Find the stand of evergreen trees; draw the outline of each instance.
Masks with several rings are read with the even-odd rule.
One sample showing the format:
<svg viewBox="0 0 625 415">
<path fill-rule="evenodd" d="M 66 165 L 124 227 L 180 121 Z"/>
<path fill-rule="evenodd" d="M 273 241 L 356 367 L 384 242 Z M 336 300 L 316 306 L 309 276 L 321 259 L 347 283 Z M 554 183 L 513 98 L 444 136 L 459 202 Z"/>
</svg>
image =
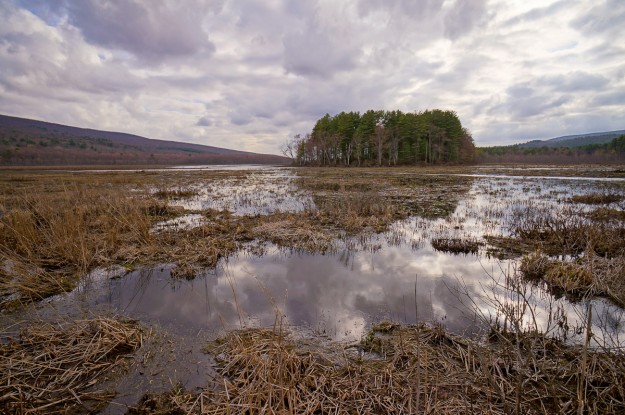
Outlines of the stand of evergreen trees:
<svg viewBox="0 0 625 415">
<path fill-rule="evenodd" d="M 378 111 L 370 110 L 361 114 L 357 112 L 342 112 L 333 116 L 327 114 L 317 121 L 311 133 L 304 136 L 296 135 L 284 145 L 283 152 L 292 158 L 297 165 L 332 166 L 369 166 L 444 163 L 462 163 L 473 162 L 475 155 L 475 147 L 470 133 L 464 128 L 455 112 L 434 109 L 418 113 L 404 113 L 398 110 L 392 111 Z"/>
</svg>

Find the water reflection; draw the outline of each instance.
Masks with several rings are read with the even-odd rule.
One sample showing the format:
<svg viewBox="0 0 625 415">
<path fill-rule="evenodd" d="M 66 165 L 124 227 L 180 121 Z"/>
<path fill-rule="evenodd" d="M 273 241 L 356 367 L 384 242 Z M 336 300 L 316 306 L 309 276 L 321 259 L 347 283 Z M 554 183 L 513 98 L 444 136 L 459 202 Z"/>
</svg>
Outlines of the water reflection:
<svg viewBox="0 0 625 415">
<path fill-rule="evenodd" d="M 120 278 L 110 279 L 94 273 L 92 283 L 56 300 L 56 307 L 101 309 L 164 325 L 171 330 L 186 334 L 201 331 L 216 334 L 223 330 L 253 325 L 267 326 L 281 320 L 296 325 L 302 325 L 335 339 L 358 340 L 373 322 L 387 319 L 411 324 L 417 321 L 437 322 L 454 332 L 474 333 L 484 325 L 484 320 L 495 320 L 501 307 L 527 302 L 533 309 L 522 322 L 544 330 L 554 326 L 554 314 L 561 314 L 560 324 L 573 329 L 583 324 L 586 304 L 572 304 L 561 298 L 557 299 L 538 287 L 524 286 L 511 290 L 507 282 L 515 273 L 516 262 L 512 260 L 501 261 L 488 257 L 484 245 L 477 255 L 450 255 L 435 251 L 430 244 L 432 237 L 474 238 L 485 243 L 484 235 L 506 235 L 511 218 L 521 207 L 558 211 L 572 195 L 597 191 L 599 184 L 524 177 L 520 178 L 477 178 L 451 215 L 442 219 L 413 218 L 393 224 L 388 232 L 367 237 L 345 238 L 336 252 L 324 255 L 293 252 L 268 245 L 262 257 L 244 251 L 223 261 L 215 270 L 209 271 L 191 281 L 171 279 L 169 266 L 137 271 Z M 592 300 L 595 329 L 601 338 L 622 337 L 624 332 L 622 311 L 607 301 Z M 276 173 L 270 170 L 270 179 Z"/>
<path fill-rule="evenodd" d="M 358 340 L 375 321 L 392 320 L 411 324 L 417 321 L 437 322 L 454 332 L 472 334 L 484 326 L 484 319 L 476 318 L 476 313 L 495 319 L 498 305 L 514 301 L 514 294 L 504 288 L 505 277 L 513 271 L 511 263 L 493 263 L 477 255 L 454 256 L 437 253 L 430 249 L 412 250 L 409 246 L 403 245 L 370 252 L 363 251 L 321 256 L 286 252 L 276 249 L 263 257 L 241 254 L 216 269 L 191 281 L 171 279 L 169 267 L 153 268 L 134 272 L 121 278 L 98 280 L 95 284 L 58 299 L 57 307 L 93 309 L 123 314 L 149 323 L 154 322 L 182 335 L 204 332 L 216 336 L 225 330 L 250 326 L 270 326 L 285 317 L 283 323 L 305 326 L 319 334 L 340 340 Z M 582 306 L 570 304 L 563 299 L 555 299 L 537 288 L 530 288 L 525 297 L 534 307 L 535 321 L 539 328 L 547 328 L 551 316 L 558 307 L 565 310 L 570 328 L 583 324 Z M 624 331 L 616 308 L 605 301 L 594 300 L 596 333 L 612 326 L 612 336 L 622 336 Z"/>
<path fill-rule="evenodd" d="M 227 176 L 191 186 L 199 195 L 192 197 L 170 202 L 173 206 L 180 206 L 190 210 L 204 210 L 208 209 L 227 210 L 236 215 L 264 215 L 273 213 L 277 211 L 286 212 L 298 212 L 313 206 L 312 198 L 308 192 L 303 191 L 296 186 L 294 182 L 295 177 L 290 169 L 284 168 L 267 168 L 260 170 L 252 170 L 245 175 Z"/>
</svg>

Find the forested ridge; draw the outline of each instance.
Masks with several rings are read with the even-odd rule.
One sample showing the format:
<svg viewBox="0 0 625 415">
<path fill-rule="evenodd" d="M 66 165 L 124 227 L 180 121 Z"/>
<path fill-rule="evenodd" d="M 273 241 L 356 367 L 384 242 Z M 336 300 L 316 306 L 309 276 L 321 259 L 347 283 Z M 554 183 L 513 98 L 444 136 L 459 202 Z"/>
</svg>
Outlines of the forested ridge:
<svg viewBox="0 0 625 415">
<path fill-rule="evenodd" d="M 326 166 L 369 166 L 447 163 L 462 163 L 473 162 L 475 155 L 475 148 L 471 134 L 462 125 L 456 112 L 435 109 L 421 112 L 413 112 L 369 110 L 361 114 L 357 112 L 342 112 L 333 116 L 327 114 L 317 120 L 311 133 L 304 135 L 296 135 L 284 145 L 283 152 L 299 165 Z"/>
<path fill-rule="evenodd" d="M 0 166 L 80 165 L 136 165 L 215 164 L 285 164 L 289 162 L 285 157 L 269 154 L 260 154 L 189 143 L 150 139 L 142 136 L 117 132 L 94 130 L 22 118 L 0 115 Z"/>
<path fill-rule="evenodd" d="M 480 147 L 476 149 L 476 161 L 482 163 L 503 163 L 507 162 L 520 163 L 604 163 L 621 162 L 625 161 L 625 135 L 621 135 L 610 142 L 601 144 L 591 144 L 574 147 L 568 147 L 564 146 L 560 147 L 551 146 L 533 147 L 526 147 L 519 145 L 484 147 Z"/>
</svg>

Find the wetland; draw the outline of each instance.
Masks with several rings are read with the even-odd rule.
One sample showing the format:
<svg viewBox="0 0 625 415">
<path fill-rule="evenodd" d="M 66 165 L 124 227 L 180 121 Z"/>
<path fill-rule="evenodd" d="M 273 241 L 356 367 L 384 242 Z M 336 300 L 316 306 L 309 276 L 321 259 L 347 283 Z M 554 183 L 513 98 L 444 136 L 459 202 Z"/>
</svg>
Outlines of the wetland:
<svg viewBox="0 0 625 415">
<path fill-rule="evenodd" d="M 462 166 L 375 168 L 294 168 L 261 166 L 79 171 L 7 170 L 0 176 L 0 352 L 3 356 L 0 405 L 9 413 L 262 413 L 270 411 L 292 413 L 453 413 L 463 409 L 477 413 L 622 413 L 625 408 L 625 312 L 625 173 L 621 166 Z"/>
</svg>

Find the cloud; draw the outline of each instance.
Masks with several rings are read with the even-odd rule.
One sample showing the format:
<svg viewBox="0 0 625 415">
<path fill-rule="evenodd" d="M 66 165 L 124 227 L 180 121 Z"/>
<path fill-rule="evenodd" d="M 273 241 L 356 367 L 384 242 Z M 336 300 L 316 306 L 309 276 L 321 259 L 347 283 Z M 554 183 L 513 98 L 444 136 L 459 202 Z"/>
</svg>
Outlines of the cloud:
<svg viewBox="0 0 625 415">
<path fill-rule="evenodd" d="M 205 117 L 202 117 L 197 121 L 196 126 L 211 127 L 213 124 L 209 117 L 207 116 L 203 116 Z"/>
<path fill-rule="evenodd" d="M 622 91 L 610 92 L 598 95 L 592 100 L 592 105 L 603 106 L 618 106 L 622 107 L 625 102 L 625 90 L 620 90 Z"/>
<path fill-rule="evenodd" d="M 79 1 L 69 2 L 67 10 L 70 23 L 79 29 L 90 44 L 127 51 L 135 56 L 152 61 L 161 61 L 169 57 L 183 57 L 193 55 L 201 52 L 211 54 L 216 48 L 210 40 L 202 25 L 203 18 L 208 9 L 208 3 L 201 1 L 187 1 L 183 5 L 162 0 L 109 0 L 105 1 Z"/>
<path fill-rule="evenodd" d="M 331 25 L 325 25 L 313 15 L 302 28 L 298 28 L 287 33 L 283 37 L 284 52 L 283 59 L 284 69 L 289 73 L 305 76 L 318 77 L 328 77 L 340 71 L 346 71 L 354 68 L 362 52 L 354 40 L 353 33 Z"/>
<path fill-rule="evenodd" d="M 486 14 L 486 0 L 456 0 L 450 7 L 449 11 L 446 15 L 444 20 L 445 24 L 445 36 L 452 40 L 455 40 L 472 31 L 474 27 L 482 21 Z"/>
<path fill-rule="evenodd" d="M 613 39 L 617 39 L 625 33 L 625 2 L 618 0 L 606 0 L 598 3 L 592 2 L 593 6 L 587 9 L 572 21 L 571 26 L 589 35 L 602 35 L 609 34 Z"/>
<path fill-rule="evenodd" d="M 418 21 L 423 20 L 427 20 L 434 16 L 438 15 L 442 9 L 444 3 L 434 0 L 413 1 L 409 0 L 360 0 L 357 4 L 358 11 L 361 16 L 366 16 L 381 12 L 388 13 L 391 20 L 395 21 L 405 18 Z"/>
<path fill-rule="evenodd" d="M 598 90 L 608 85 L 610 80 L 606 77 L 601 75 L 596 75 L 580 71 L 564 74 L 552 75 L 539 78 L 538 81 L 542 86 L 555 90 L 560 91 L 575 92 L 592 90 L 590 91 Z"/>
<path fill-rule="evenodd" d="M 547 6 L 533 8 L 528 11 L 515 16 L 511 18 L 504 23 L 507 25 L 516 25 L 520 23 L 527 22 L 533 22 L 537 20 L 549 17 L 555 15 L 563 10 L 571 7 L 572 0 L 561 0 L 553 3 Z"/>
<path fill-rule="evenodd" d="M 317 119 L 327 113 L 379 109 L 415 111 L 433 108 L 455 109 L 478 143 L 509 141 L 588 132 L 588 128 L 621 129 L 625 112 L 623 46 L 625 2 L 610 0 L 598 3 L 587 0 L 557 1 L 535 7 L 540 2 L 445 0 L 346 0 L 338 3 L 330 0 L 278 0 L 255 2 L 244 0 L 191 0 L 182 4 L 167 0 L 49 0 L 8 0 L 0 3 L 0 113 L 93 128 L 119 130 L 155 138 L 180 140 L 276 154 L 287 135 L 309 132 Z"/>
</svg>

